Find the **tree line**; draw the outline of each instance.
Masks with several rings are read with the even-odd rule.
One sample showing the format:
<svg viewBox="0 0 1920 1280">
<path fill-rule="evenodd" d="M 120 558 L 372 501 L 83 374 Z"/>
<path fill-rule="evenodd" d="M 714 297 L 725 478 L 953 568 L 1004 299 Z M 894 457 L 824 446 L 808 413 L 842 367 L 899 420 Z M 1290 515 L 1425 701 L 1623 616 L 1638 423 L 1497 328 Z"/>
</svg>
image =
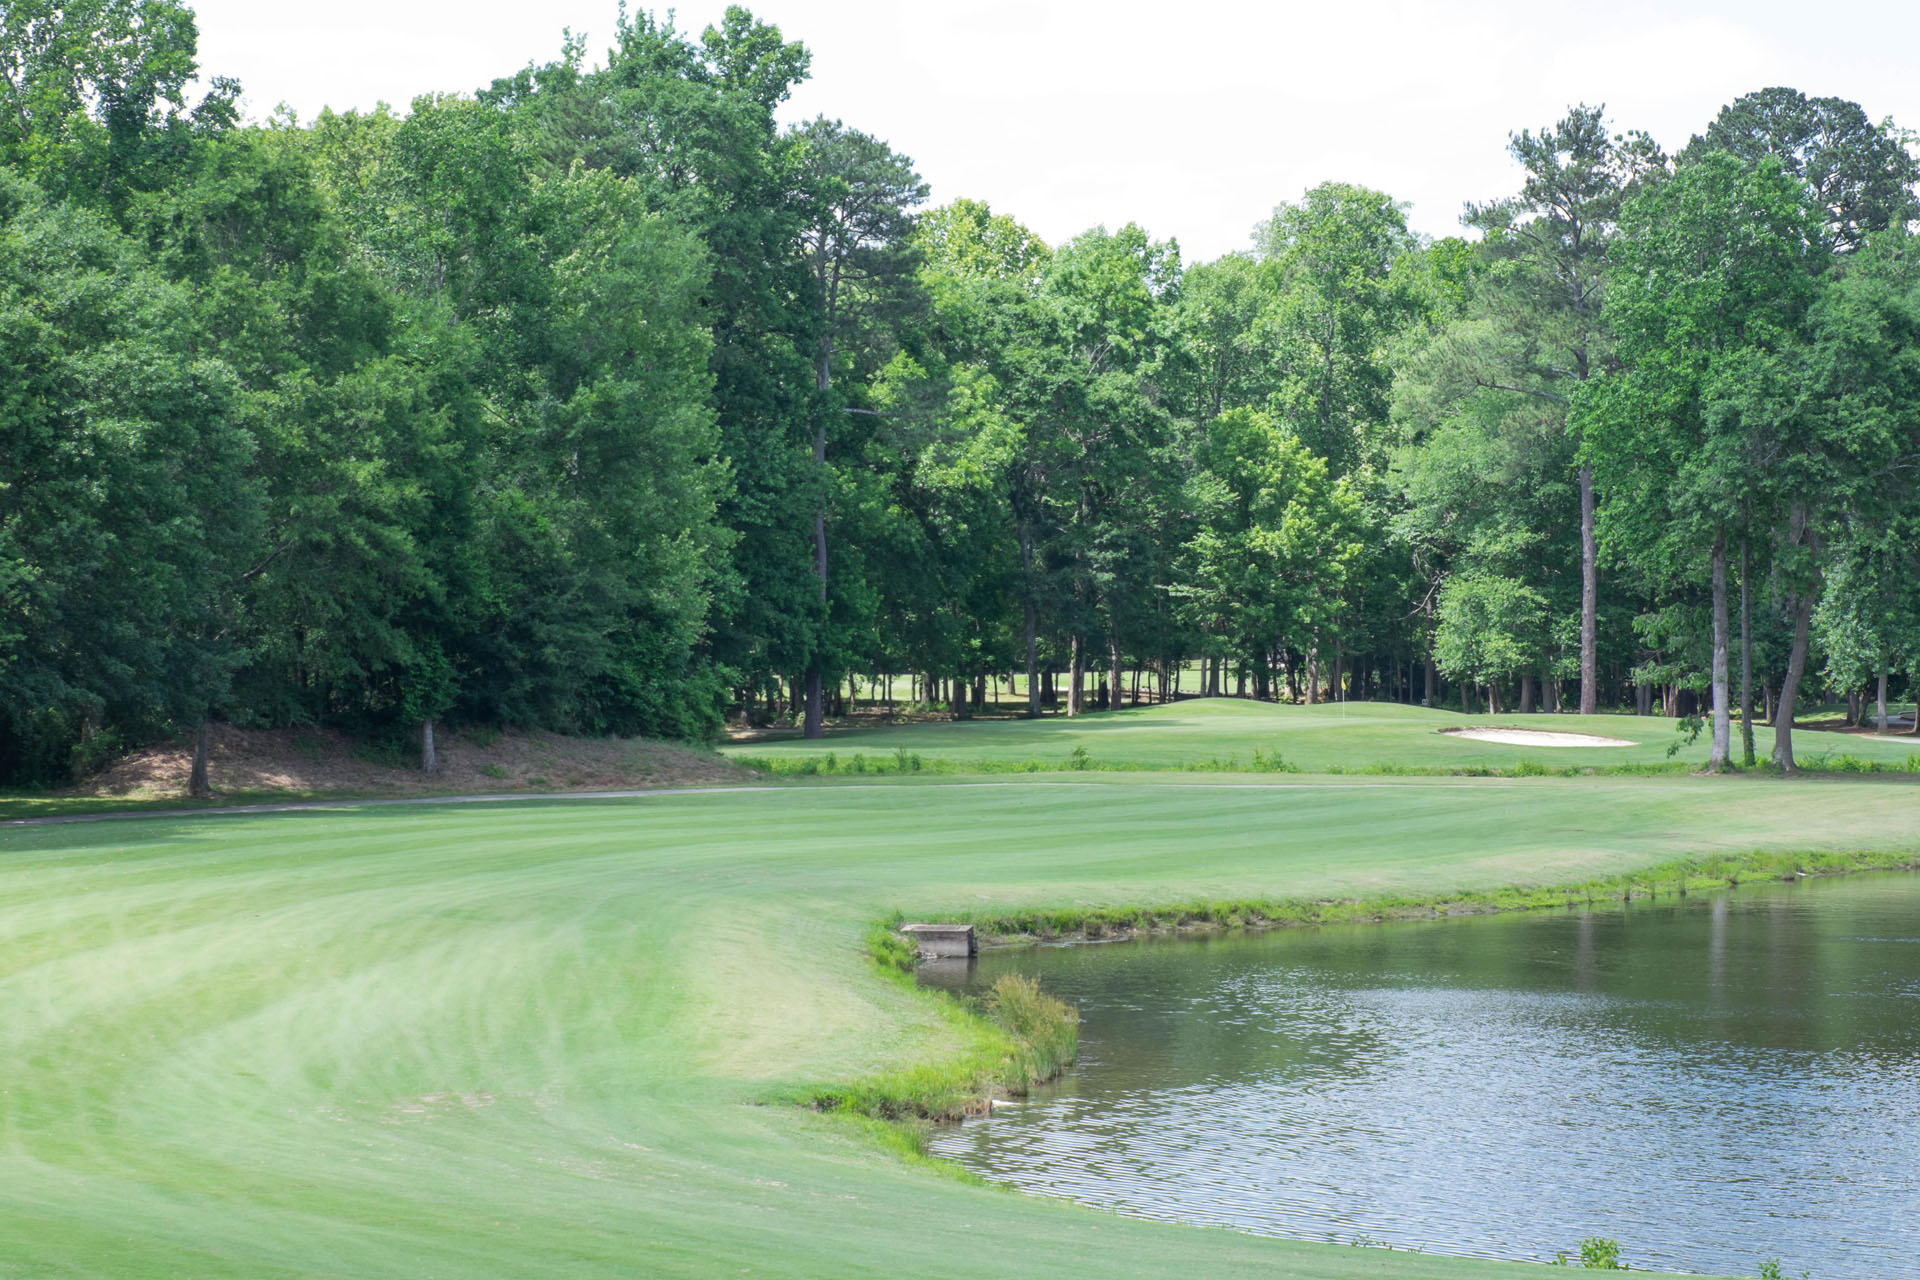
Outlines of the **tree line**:
<svg viewBox="0 0 1920 1280">
<path fill-rule="evenodd" d="M 1920 280 L 1914 269 L 1915 167 L 1906 135 L 1848 102 L 1770 88 L 1731 103 L 1674 157 L 1587 106 L 1510 141 L 1521 189 L 1466 211 L 1463 236 L 1424 240 L 1387 193 L 1329 182 L 1274 210 L 1243 251 L 1197 264 L 1133 224 L 1049 245 L 1007 214 L 964 198 L 934 209 L 909 158 L 837 120 L 781 127 L 775 112 L 808 71 L 808 52 L 740 8 L 698 35 L 625 11 L 598 62 L 582 40 L 472 95 L 425 95 L 408 109 L 241 120 L 236 83 L 215 78 L 195 102 L 195 20 L 175 0 L 29 0 L 0 10 L 0 782 L 52 782 L 168 734 L 205 738 L 209 722 L 332 725 L 415 739 L 430 769 L 436 723 L 701 738 L 731 716 L 821 730 L 854 681 L 905 674 L 964 717 L 995 680 L 1023 676 L 1029 714 L 1079 714 L 1139 695 L 1141 672 L 1167 697 L 1198 661 L 1198 692 L 1307 700 L 1381 697 L 1476 707 L 1710 715 L 1716 766 L 1731 760 L 1731 724 L 1778 723 L 1777 762 L 1792 768 L 1790 721 L 1809 684 L 1880 697 L 1920 666 L 1910 466 L 1920 444 Z"/>
</svg>

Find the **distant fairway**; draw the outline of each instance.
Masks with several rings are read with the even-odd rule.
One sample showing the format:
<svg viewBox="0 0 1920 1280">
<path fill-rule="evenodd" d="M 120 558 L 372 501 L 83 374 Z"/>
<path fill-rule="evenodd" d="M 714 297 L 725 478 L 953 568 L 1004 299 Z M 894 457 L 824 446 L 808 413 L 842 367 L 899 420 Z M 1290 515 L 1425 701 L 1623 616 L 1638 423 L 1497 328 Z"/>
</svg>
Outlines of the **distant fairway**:
<svg viewBox="0 0 1920 1280">
<path fill-rule="evenodd" d="M 817 743 L 787 735 L 727 746 L 726 753 L 747 764 L 763 756 L 911 752 L 947 760 L 1013 762 L 1031 759 L 1063 766 L 1077 746 L 1096 764 L 1175 769 L 1216 761 L 1250 767 L 1254 751 L 1279 752 L 1286 762 L 1308 772 L 1388 766 L 1428 769 L 1510 768 L 1526 760 L 1555 768 L 1667 763 L 1667 747 L 1676 739 L 1675 721 L 1662 717 L 1549 715 L 1473 715 L 1386 703 L 1281 705 L 1236 699 L 1206 699 L 1082 716 L 924 724 L 838 730 Z M 1920 750 L 1920 739 L 1797 730 L 1794 735 L 1796 755 L 1805 767 L 1818 767 L 1822 757 L 1850 754 L 1867 760 L 1897 762 Z M 1622 738 L 1636 746 L 1606 749 L 1501 745 L 1442 734 L 1448 728 L 1491 725 Z M 1710 745 L 1705 734 L 1673 759 L 1704 766 Z M 1756 725 L 1756 749 L 1763 760 L 1772 748 L 1772 729 Z"/>
<path fill-rule="evenodd" d="M 883 913 L 1177 901 L 1203 895 L 1418 893 L 1572 880 L 1706 850 L 1920 848 L 1907 781 L 1711 779 L 1233 779 L 1161 773 L 788 787 L 622 801 L 450 805 L 259 816 L 148 818 L 0 831 L 0 1276 L 112 1277 L 1164 1274 L 1406 1278 L 1533 1274 L 1518 1267 L 1276 1240 L 1126 1219 L 967 1184 L 901 1163 L 849 1125 L 779 1103 L 784 1090 L 938 1058 L 951 1044 L 927 1003 L 880 980 L 861 951 L 862 930 Z M 1105 751 L 1182 709 L 1075 726 Z M 1248 721 L 1240 743 L 1271 739 L 1272 710 L 1213 707 L 1199 715 Z M 1210 748 L 1170 726 L 1129 740 L 1166 753 Z M 1366 735 L 1420 733 L 1381 717 Z M 1342 729 L 1321 726 L 1302 739 L 1336 742 Z"/>
</svg>

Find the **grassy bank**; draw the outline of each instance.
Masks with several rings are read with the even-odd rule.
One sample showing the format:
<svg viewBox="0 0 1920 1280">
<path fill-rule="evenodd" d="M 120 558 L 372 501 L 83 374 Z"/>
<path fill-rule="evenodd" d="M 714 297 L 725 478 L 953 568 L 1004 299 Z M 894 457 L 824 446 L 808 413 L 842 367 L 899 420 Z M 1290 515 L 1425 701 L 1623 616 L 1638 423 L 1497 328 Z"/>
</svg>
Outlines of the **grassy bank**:
<svg viewBox="0 0 1920 1280">
<path fill-rule="evenodd" d="M 592 801 L 144 819 L 0 832 L 0 1051 L 11 1065 L 0 1111 L 0 1274 L 142 1276 L 757 1274 L 1154 1274 L 1447 1277 L 1525 1273 L 1505 1265 L 1288 1242 L 1118 1218 L 911 1172 L 850 1119 L 772 1102 L 818 1100 L 969 1060 L 1003 1067 L 1006 1050 L 944 1004 L 877 973 L 864 941 L 869 922 L 901 912 L 1050 921 L 1193 903 L 1453 901 L 1632 877 L 1688 859 L 1791 853 L 1800 859 L 1920 855 L 1910 788 L 1893 780 L 1231 778 L 1170 773 L 865 783 Z"/>
</svg>

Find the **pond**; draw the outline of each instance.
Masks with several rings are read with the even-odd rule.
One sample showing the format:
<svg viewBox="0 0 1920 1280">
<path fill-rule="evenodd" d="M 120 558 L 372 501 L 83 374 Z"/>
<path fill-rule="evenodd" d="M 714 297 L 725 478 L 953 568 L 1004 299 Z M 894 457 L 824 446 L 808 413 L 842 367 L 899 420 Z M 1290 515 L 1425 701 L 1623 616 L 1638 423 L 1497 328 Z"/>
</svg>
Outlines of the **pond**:
<svg viewBox="0 0 1920 1280">
<path fill-rule="evenodd" d="M 1817 1279 L 1920 1277 L 1920 876 L 1876 875 L 1759 886 L 1596 910 L 987 952 L 966 975 L 926 978 L 981 989 L 1003 972 L 1027 972 L 1082 1010 L 1082 1061 L 1064 1080 L 983 1119 L 938 1131 L 932 1149 L 994 1180 L 1127 1214 L 1296 1237 L 1492 1258 L 1547 1260 L 1592 1235 L 1617 1239 L 1632 1267 L 1752 1276 L 1770 1256 Z"/>
</svg>

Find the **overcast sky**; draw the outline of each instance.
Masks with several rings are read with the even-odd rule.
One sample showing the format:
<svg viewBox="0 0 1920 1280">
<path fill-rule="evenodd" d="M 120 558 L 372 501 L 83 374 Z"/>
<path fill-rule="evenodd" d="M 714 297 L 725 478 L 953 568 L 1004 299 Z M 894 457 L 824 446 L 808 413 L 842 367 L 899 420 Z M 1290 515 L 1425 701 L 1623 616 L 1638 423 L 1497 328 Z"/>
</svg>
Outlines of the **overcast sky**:
<svg viewBox="0 0 1920 1280">
<path fill-rule="evenodd" d="M 1605 102 L 1618 126 L 1645 128 L 1671 150 L 1739 93 L 1775 84 L 1855 99 L 1871 114 L 1920 129 L 1920 75 L 1914 75 L 1920 7 L 1909 0 L 1866 0 L 1811 16 L 1801 0 L 1606 2 L 1261 3 L 1229 0 L 979 3 L 765 0 L 752 10 L 813 51 L 812 77 L 785 108 L 788 120 L 833 115 L 913 156 L 938 201 L 981 197 L 1056 242 L 1092 225 L 1138 222 L 1156 235 L 1177 237 L 1189 262 L 1246 246 L 1250 228 L 1276 205 L 1329 178 L 1368 184 L 1409 203 L 1415 229 L 1437 236 L 1456 232 L 1462 202 L 1507 194 L 1517 182 L 1504 148 L 1508 131 L 1552 123 L 1571 101 Z M 323 107 L 403 106 L 422 91 L 472 91 L 499 75 L 557 54 L 563 27 L 585 33 L 598 60 L 615 26 L 615 0 L 331 0 L 325 5 L 267 0 L 197 0 L 204 71 L 240 77 L 255 117 L 284 101 L 307 118 Z M 676 6 L 682 29 L 703 28 L 725 9 L 718 0 L 684 0 Z"/>
</svg>

